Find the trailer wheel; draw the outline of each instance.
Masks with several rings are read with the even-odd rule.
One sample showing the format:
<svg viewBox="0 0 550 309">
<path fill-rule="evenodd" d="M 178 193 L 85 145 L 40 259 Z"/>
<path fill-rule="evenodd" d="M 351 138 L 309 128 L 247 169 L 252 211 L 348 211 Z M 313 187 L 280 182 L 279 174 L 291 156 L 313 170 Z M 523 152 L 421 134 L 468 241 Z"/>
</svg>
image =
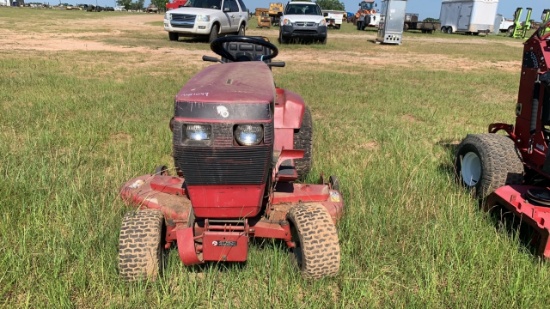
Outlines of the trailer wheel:
<svg viewBox="0 0 550 309">
<path fill-rule="evenodd" d="M 457 149 L 455 160 L 455 165 L 456 177 L 461 184 L 468 189 L 479 199 L 483 199 L 499 187 L 510 184 L 519 184 L 523 182 L 523 177 L 524 169 L 523 164 L 517 152 L 513 141 L 506 136 L 495 134 L 469 134 L 460 144 Z"/>
<path fill-rule="evenodd" d="M 168 34 L 170 42 L 171 41 L 178 41 L 179 37 L 179 34 L 174 32 L 169 32 Z"/>
<path fill-rule="evenodd" d="M 446 27 L 442 26 L 444 27 L 441 27 L 440 31 L 443 33 L 446 33 L 447 32 Z"/>
<path fill-rule="evenodd" d="M 317 279 L 328 276 L 333 276 L 338 273 L 340 264 L 340 248 L 336 228 L 330 216 L 324 207 L 320 205 L 299 205 L 290 209 L 288 216 L 292 234 L 292 240 L 296 246 L 292 249 L 293 259 L 300 271 L 303 277 L 307 279 Z"/>
<path fill-rule="evenodd" d="M 127 213 L 123 219 L 119 239 L 119 272 L 121 277 L 128 281 L 133 281 L 143 279 L 155 280 L 162 270 L 164 257 L 163 237 L 164 227 L 164 218 L 162 213 L 157 210 L 146 209 Z"/>
<path fill-rule="evenodd" d="M 300 128 L 294 131 L 293 141 L 293 149 L 304 150 L 304 156 L 302 159 L 298 159 L 294 160 L 295 169 L 300 179 L 304 179 L 310 171 L 312 163 L 312 146 L 313 148 L 312 139 L 313 131 L 312 118 L 310 110 L 306 105 L 302 121 L 302 124 Z"/>
<path fill-rule="evenodd" d="M 453 28 L 449 26 L 448 28 L 447 26 L 447 34 L 452 34 L 453 32 Z"/>
</svg>

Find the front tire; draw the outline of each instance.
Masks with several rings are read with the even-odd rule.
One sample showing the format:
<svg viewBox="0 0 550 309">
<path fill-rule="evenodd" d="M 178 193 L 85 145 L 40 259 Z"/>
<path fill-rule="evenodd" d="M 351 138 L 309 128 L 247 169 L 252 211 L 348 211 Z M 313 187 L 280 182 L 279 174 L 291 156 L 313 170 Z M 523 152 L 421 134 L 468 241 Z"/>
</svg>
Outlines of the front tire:
<svg viewBox="0 0 550 309">
<path fill-rule="evenodd" d="M 279 36 L 279 42 L 280 44 L 284 44 L 288 43 L 288 40 L 282 35 L 282 31 L 280 31 Z"/>
<path fill-rule="evenodd" d="M 514 143 L 511 139 L 503 135 L 493 134 L 478 134 L 474 135 L 468 135 L 460 144 L 457 149 L 455 160 L 455 166 L 456 176 L 459 182 L 470 191 L 479 199 L 483 199 L 499 187 L 511 184 L 521 184 L 523 180 L 524 167 L 522 162 L 516 151 Z"/>
<path fill-rule="evenodd" d="M 127 213 L 123 219 L 119 239 L 119 272 L 121 277 L 128 281 L 134 281 L 144 279 L 155 280 L 162 270 L 164 257 L 163 237 L 164 225 L 164 218 L 162 213 L 157 210 L 146 209 Z"/>
<path fill-rule="evenodd" d="M 296 246 L 292 250 L 294 259 L 303 277 L 307 279 L 317 279 L 328 276 L 334 276 L 338 273 L 340 264 L 340 248 L 336 228 L 330 216 L 324 207 L 319 205 L 299 205 L 290 209 L 288 215 L 288 219 L 291 225 L 292 239 Z"/>
<path fill-rule="evenodd" d="M 212 27 L 211 32 L 210 31 L 208 42 L 210 43 L 214 41 L 214 40 L 218 38 L 219 29 L 219 25 L 218 24 L 214 24 Z"/>
<path fill-rule="evenodd" d="M 178 41 L 179 37 L 179 34 L 174 32 L 169 32 L 168 34 L 170 42 L 171 41 Z"/>
</svg>

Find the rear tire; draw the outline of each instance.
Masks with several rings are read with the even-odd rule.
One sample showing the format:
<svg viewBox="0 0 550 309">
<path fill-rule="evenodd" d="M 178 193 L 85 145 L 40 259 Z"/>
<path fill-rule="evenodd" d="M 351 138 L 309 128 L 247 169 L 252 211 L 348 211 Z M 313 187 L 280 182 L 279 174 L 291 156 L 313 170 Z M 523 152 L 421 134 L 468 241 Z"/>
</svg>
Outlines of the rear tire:
<svg viewBox="0 0 550 309">
<path fill-rule="evenodd" d="M 210 31 L 208 42 L 210 43 L 216 39 L 218 38 L 219 26 L 218 24 L 214 24 L 212 27 L 211 32 Z"/>
<path fill-rule="evenodd" d="M 292 239 L 296 245 L 292 250 L 294 259 L 303 277 L 307 279 L 317 279 L 328 276 L 334 276 L 338 273 L 340 264 L 340 248 L 336 228 L 330 216 L 324 207 L 319 205 L 299 205 L 290 209 L 288 215 L 288 219 L 291 225 Z"/>
<path fill-rule="evenodd" d="M 362 21 L 358 21 L 356 22 L 357 30 L 363 30 L 363 25 L 362 27 L 363 22 Z"/>
<path fill-rule="evenodd" d="M 333 175 L 329 176 L 329 184 L 332 190 L 335 190 L 340 191 L 340 185 L 339 181 L 337 177 Z"/>
<path fill-rule="evenodd" d="M 514 142 L 509 138 L 503 135 L 493 134 L 477 134 L 475 135 L 468 135 L 460 144 L 457 149 L 455 160 L 455 170 L 458 181 L 475 195 L 479 199 L 483 199 L 499 187 L 506 185 L 521 184 L 523 180 L 524 167 L 522 162 L 516 151 Z"/>
<path fill-rule="evenodd" d="M 507 30 L 507 32 L 508 36 L 512 37 L 514 32 L 514 26 L 510 26 Z"/>
<path fill-rule="evenodd" d="M 168 33 L 169 37 L 169 40 L 172 41 L 178 41 L 179 37 L 179 34 L 174 32 L 170 32 Z"/>
<path fill-rule="evenodd" d="M 451 27 L 447 27 L 447 34 L 452 34 L 453 32 L 453 28 Z"/>
<path fill-rule="evenodd" d="M 298 175 L 299 179 L 304 179 L 310 171 L 312 163 L 312 151 L 313 143 L 312 145 L 313 127 L 311 113 L 308 107 L 306 106 L 302 121 L 302 125 L 299 129 L 295 130 L 294 135 L 293 149 L 300 150 L 304 150 L 304 156 L 302 159 L 298 159 L 294 160 L 295 169 Z"/>
<path fill-rule="evenodd" d="M 164 224 L 164 218 L 162 213 L 157 210 L 146 209 L 127 213 L 123 219 L 119 239 L 119 272 L 121 277 L 128 281 L 133 281 L 145 279 L 154 280 L 162 271 L 164 256 L 163 238 Z"/>
<path fill-rule="evenodd" d="M 320 44 L 326 45 L 327 41 L 327 37 L 325 37 L 319 40 Z"/>
</svg>

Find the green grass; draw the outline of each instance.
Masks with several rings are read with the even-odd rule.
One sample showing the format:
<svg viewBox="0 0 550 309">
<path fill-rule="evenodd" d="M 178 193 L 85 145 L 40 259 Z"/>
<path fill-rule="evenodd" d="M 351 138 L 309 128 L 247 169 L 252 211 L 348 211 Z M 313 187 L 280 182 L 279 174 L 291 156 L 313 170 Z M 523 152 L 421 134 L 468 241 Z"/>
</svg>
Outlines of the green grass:
<svg viewBox="0 0 550 309">
<path fill-rule="evenodd" d="M 119 30 L 123 33 L 108 39 L 108 46 L 130 46 L 147 48 L 152 52 L 116 51 L 80 51 L 2 50 L 0 61 L 0 303 L 4 307 L 58 308 L 73 307 L 96 307 L 257 308 L 368 308 L 372 307 L 443 308 L 545 308 L 550 294 L 544 284 L 550 280 L 550 267 L 520 244 L 516 235 L 506 232 L 498 223 L 477 209 L 476 202 L 454 184 L 451 169 L 452 147 L 468 133 L 485 132 L 489 122 L 512 122 L 520 72 L 521 43 L 508 38 L 483 38 L 452 35 L 450 41 L 436 41 L 450 36 L 405 34 L 403 46 L 382 46 L 368 43 L 366 36 L 330 39 L 327 45 L 281 45 L 281 58 L 290 53 L 312 56 L 308 61 L 288 60 L 286 68 L 273 68 L 277 85 L 301 94 L 311 108 L 314 121 L 314 168 L 308 180 L 315 181 L 322 174 L 339 176 L 347 212 L 338 226 L 342 255 L 341 273 L 335 278 L 305 282 L 294 269 L 282 244 L 268 240 L 253 242 L 246 265 L 212 265 L 190 268 L 183 266 L 176 251 L 171 250 L 166 274 L 155 283 L 128 284 L 119 279 L 116 271 L 118 234 L 123 213 L 129 210 L 118 197 L 118 189 L 128 178 L 151 172 L 158 164 L 171 164 L 171 135 L 167 126 L 173 111 L 172 97 L 188 79 L 206 65 L 199 56 L 176 53 L 180 50 L 203 50 L 210 55 L 206 43 L 169 42 L 161 30 Z M 42 16 L 54 25 L 49 31 L 67 32 L 63 25 L 77 18 L 96 18 L 83 12 L 43 10 L 0 10 L 4 25 L 34 13 L 25 23 L 38 27 Z M 484 66 L 473 70 L 460 70 L 461 62 L 482 64 L 488 61 L 515 63 L 517 71 Z M 345 52 L 356 56 L 345 62 L 315 63 L 321 53 L 336 57 Z M 366 57 L 385 61 L 373 66 L 353 60 Z M 414 62 L 422 58 L 447 60 L 447 64 Z M 156 47 L 174 48 L 175 53 L 154 53 Z M 82 39 L 104 42 L 108 37 L 90 35 Z M 411 61 L 407 66 L 392 63 L 400 56 Z M 18 27 L 10 30 L 23 36 L 28 30 Z M 104 13 L 101 18 L 121 17 Z"/>
</svg>

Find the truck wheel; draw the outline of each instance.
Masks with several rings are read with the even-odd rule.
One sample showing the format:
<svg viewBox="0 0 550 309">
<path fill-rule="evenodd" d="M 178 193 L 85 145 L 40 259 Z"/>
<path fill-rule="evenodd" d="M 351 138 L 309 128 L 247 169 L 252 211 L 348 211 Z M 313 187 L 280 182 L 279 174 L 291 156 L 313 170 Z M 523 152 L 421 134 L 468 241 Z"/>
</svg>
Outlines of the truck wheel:
<svg viewBox="0 0 550 309">
<path fill-rule="evenodd" d="M 325 37 L 319 40 L 319 41 L 321 44 L 326 45 L 327 41 L 327 37 Z"/>
<path fill-rule="evenodd" d="M 214 24 L 212 27 L 209 37 L 208 42 L 210 43 L 216 39 L 218 38 L 219 26 L 218 24 Z"/>
<path fill-rule="evenodd" d="M 242 23 L 241 25 L 237 34 L 237 35 L 241 36 L 245 36 L 245 27 Z"/>
<path fill-rule="evenodd" d="M 328 276 L 334 276 L 338 273 L 340 264 L 340 248 L 336 228 L 330 216 L 324 207 L 320 205 L 299 205 L 290 209 L 287 217 L 289 221 L 292 234 L 292 240 L 296 246 L 292 249 L 293 259 L 298 267 L 303 277 L 307 279 L 317 279 Z"/>
<path fill-rule="evenodd" d="M 146 209 L 127 213 L 123 219 L 119 239 L 119 272 L 121 277 L 126 280 L 131 281 L 146 279 L 155 280 L 162 270 L 164 253 L 163 240 L 164 219 L 162 213 L 157 210 Z"/>
<path fill-rule="evenodd" d="M 510 36 L 512 36 L 514 31 L 514 26 L 510 26 L 507 30 L 507 34 Z"/>
<path fill-rule="evenodd" d="M 169 32 L 168 34 L 170 42 L 171 41 L 178 41 L 179 37 L 179 34 L 174 32 Z"/>
<path fill-rule="evenodd" d="M 311 113 L 308 107 L 306 106 L 302 121 L 302 126 L 294 131 L 293 142 L 293 149 L 304 150 L 304 156 L 302 159 L 298 159 L 294 160 L 295 168 L 299 178 L 304 179 L 310 171 L 312 163 L 312 140 L 313 130 Z"/>
<path fill-rule="evenodd" d="M 288 43 L 288 40 L 282 35 L 282 31 L 280 31 L 279 36 L 279 42 L 280 44 L 284 44 Z"/>
<path fill-rule="evenodd" d="M 455 160 L 455 170 L 458 181 L 475 195 L 479 199 L 483 199 L 499 187 L 510 184 L 521 184 L 523 180 L 524 167 L 522 162 L 516 151 L 514 143 L 511 139 L 503 135 L 493 134 L 478 134 L 474 135 L 470 134 L 461 142 L 457 149 Z"/>
<path fill-rule="evenodd" d="M 362 21 L 357 21 L 356 26 L 357 26 L 357 30 L 363 30 Z"/>
</svg>

